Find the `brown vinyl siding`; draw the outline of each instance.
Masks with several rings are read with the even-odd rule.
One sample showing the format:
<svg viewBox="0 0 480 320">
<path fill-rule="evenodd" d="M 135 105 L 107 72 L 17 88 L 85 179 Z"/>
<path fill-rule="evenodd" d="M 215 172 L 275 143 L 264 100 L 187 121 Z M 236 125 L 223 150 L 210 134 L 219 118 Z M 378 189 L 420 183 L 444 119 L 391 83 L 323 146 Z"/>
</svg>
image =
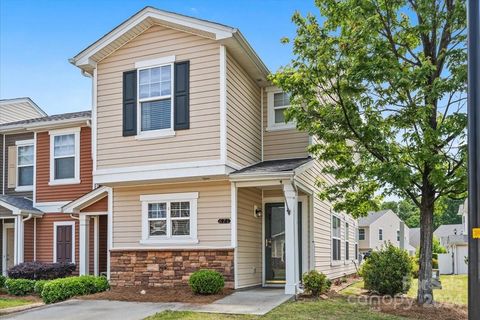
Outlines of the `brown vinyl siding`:
<svg viewBox="0 0 480 320">
<path fill-rule="evenodd" d="M 34 261 L 34 219 L 36 219 L 32 217 L 32 218 L 24 223 L 24 260 L 25 262 L 29 262 Z"/>
<path fill-rule="evenodd" d="M 252 188 L 239 188 L 237 196 L 238 205 L 237 214 L 237 233 L 238 237 L 237 260 L 237 282 L 238 288 L 258 285 L 262 284 L 262 221 L 263 217 L 256 218 L 254 215 L 254 204 L 261 208 L 262 206 L 262 193 L 260 189 Z"/>
<path fill-rule="evenodd" d="M 108 210 L 108 196 L 105 197 L 79 211 L 83 212 L 107 212 Z"/>
<path fill-rule="evenodd" d="M 34 133 L 23 133 L 19 134 L 5 135 L 5 178 L 3 182 L 5 186 L 5 194 L 28 198 L 33 199 L 33 191 L 20 192 L 16 192 L 14 188 L 8 188 L 8 160 L 9 162 L 8 153 L 8 147 L 16 145 L 16 141 L 29 140 L 34 140 Z"/>
<path fill-rule="evenodd" d="M 53 250 L 55 249 L 53 241 L 54 241 L 54 222 L 67 221 L 75 221 L 75 262 L 78 266 L 79 260 L 79 222 L 76 220 L 71 218 L 68 214 L 54 213 L 47 213 L 43 215 L 43 217 L 37 219 L 37 247 L 36 245 L 37 253 L 37 261 L 48 263 L 53 262 Z"/>
<path fill-rule="evenodd" d="M 309 144 L 309 136 L 306 132 L 301 132 L 295 129 L 268 131 L 268 93 L 264 91 L 263 100 L 264 98 L 263 108 L 264 138 L 263 136 L 264 152 L 264 160 L 270 160 L 307 157 L 308 155 L 307 148 Z"/>
<path fill-rule="evenodd" d="M 97 168 L 100 169 L 182 162 L 201 161 L 219 159 L 220 151 L 220 115 L 219 108 L 220 86 L 220 77 L 219 64 L 220 46 L 216 41 L 159 25 L 154 25 L 97 64 Z M 174 137 L 146 140 L 136 140 L 134 136 L 122 137 L 122 76 L 124 71 L 135 69 L 135 62 L 163 57 L 175 55 L 177 61 L 190 60 L 190 129 L 176 131 Z"/>
<path fill-rule="evenodd" d="M 229 161 L 242 167 L 254 164 L 261 161 L 261 111 L 260 88 L 255 82 L 234 59 L 230 54 L 227 54 L 227 72 L 226 77 L 227 95 L 227 157 Z"/>
<path fill-rule="evenodd" d="M 198 192 L 197 213 L 197 233 L 199 244 L 188 246 L 193 248 L 197 246 L 226 247 L 232 246 L 230 237 L 231 225 L 218 223 L 218 219 L 231 217 L 230 188 L 230 183 L 227 181 L 219 181 L 217 182 L 197 182 L 173 184 L 115 187 L 113 188 L 113 245 L 114 249 L 123 248 L 142 247 L 139 243 L 142 238 L 142 227 L 141 204 L 140 195 L 177 193 L 192 192 Z"/>
<path fill-rule="evenodd" d="M 49 186 L 50 174 L 50 136 L 48 132 L 43 132 L 37 133 L 37 145 L 36 196 L 36 201 L 39 203 L 43 202 L 70 201 L 75 199 L 92 190 L 92 167 L 91 144 L 91 128 L 82 126 L 80 136 L 80 178 L 81 182 L 78 184 L 65 185 Z"/>
</svg>

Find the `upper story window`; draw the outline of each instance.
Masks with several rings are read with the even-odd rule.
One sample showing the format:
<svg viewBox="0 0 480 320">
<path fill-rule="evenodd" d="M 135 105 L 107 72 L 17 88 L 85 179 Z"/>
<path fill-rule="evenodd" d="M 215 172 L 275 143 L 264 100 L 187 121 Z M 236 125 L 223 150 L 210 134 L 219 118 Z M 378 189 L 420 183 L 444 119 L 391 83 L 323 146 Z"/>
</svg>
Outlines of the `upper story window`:
<svg viewBox="0 0 480 320">
<path fill-rule="evenodd" d="M 378 240 L 383 241 L 383 229 L 379 229 L 378 232 Z"/>
<path fill-rule="evenodd" d="M 359 229 L 358 230 L 358 239 L 361 240 L 365 240 L 365 229 L 361 228 Z"/>
<path fill-rule="evenodd" d="M 336 216 L 332 216 L 332 260 L 336 261 L 341 260 L 341 219 Z"/>
<path fill-rule="evenodd" d="M 141 131 L 166 130 L 173 130 L 172 113 L 172 68 L 173 64 L 163 66 L 140 70 L 139 71 L 139 99 L 141 120 Z"/>
<path fill-rule="evenodd" d="M 193 243 L 197 243 L 197 203 L 198 193 L 179 193 L 175 194 L 145 195 L 140 197 L 142 204 L 142 243 L 171 243 L 176 244 Z"/>
<path fill-rule="evenodd" d="M 50 185 L 61 184 L 71 184 L 80 183 L 80 179 L 79 175 L 80 171 L 80 128 L 76 128 L 74 129 L 66 129 L 50 131 Z"/>
<path fill-rule="evenodd" d="M 17 151 L 17 157 L 16 161 L 17 165 L 17 180 L 16 191 L 27 191 L 32 190 L 33 186 L 34 172 L 34 144 L 33 140 L 27 140 L 23 141 L 16 141 Z"/>
<path fill-rule="evenodd" d="M 290 129 L 295 128 L 294 122 L 286 122 L 284 113 L 286 109 L 290 106 L 290 95 L 278 89 L 267 90 L 268 106 L 268 126 L 267 130 L 275 130 Z"/>
</svg>

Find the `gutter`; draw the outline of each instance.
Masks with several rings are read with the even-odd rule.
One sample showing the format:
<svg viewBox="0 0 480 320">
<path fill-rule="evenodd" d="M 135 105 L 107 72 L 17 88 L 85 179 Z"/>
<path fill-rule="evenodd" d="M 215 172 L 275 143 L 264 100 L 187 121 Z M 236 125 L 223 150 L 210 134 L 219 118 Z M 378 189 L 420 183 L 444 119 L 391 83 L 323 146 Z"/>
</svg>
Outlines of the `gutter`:
<svg viewBox="0 0 480 320">
<path fill-rule="evenodd" d="M 0 133 L 9 133 L 16 129 L 19 131 L 31 131 L 41 129 L 46 129 L 44 128 L 50 129 L 57 126 L 64 125 L 69 125 L 77 123 L 80 124 L 90 121 L 91 117 L 86 117 L 82 118 L 78 118 L 65 120 L 55 120 L 44 122 L 37 124 L 17 124 L 8 126 L 4 126 L 0 128 Z"/>
</svg>

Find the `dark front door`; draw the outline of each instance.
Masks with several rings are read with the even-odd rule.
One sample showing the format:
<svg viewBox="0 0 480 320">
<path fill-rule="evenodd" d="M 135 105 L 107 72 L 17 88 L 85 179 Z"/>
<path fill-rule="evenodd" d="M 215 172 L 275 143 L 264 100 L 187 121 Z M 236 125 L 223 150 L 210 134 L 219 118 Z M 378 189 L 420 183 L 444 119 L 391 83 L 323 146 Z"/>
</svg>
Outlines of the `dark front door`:
<svg viewBox="0 0 480 320">
<path fill-rule="evenodd" d="M 266 203 L 265 228 L 265 277 L 266 283 L 285 283 L 285 266 L 286 268 L 285 259 L 285 207 L 284 203 Z"/>
<path fill-rule="evenodd" d="M 70 263 L 72 262 L 72 226 L 57 226 L 56 249 L 56 256 L 57 262 L 61 262 Z"/>
</svg>

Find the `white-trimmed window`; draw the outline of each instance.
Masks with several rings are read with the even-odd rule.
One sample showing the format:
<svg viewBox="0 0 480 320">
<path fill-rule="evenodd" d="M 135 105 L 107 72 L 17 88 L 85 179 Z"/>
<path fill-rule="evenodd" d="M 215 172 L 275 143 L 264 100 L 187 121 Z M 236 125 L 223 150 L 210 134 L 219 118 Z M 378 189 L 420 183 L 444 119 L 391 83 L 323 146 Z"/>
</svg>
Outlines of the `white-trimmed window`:
<svg viewBox="0 0 480 320">
<path fill-rule="evenodd" d="M 169 136 L 174 134 L 173 127 L 174 114 L 173 111 L 173 95 L 174 73 L 173 69 L 175 57 L 173 56 L 156 59 L 136 63 L 138 84 L 138 100 L 137 109 L 138 118 L 137 120 L 138 136 Z"/>
<path fill-rule="evenodd" d="M 358 239 L 361 240 L 365 240 L 365 230 L 364 228 L 360 228 L 359 230 L 358 228 Z"/>
<path fill-rule="evenodd" d="M 350 230 L 349 226 L 350 227 L 348 222 L 346 222 L 345 225 L 345 260 L 349 261 L 349 254 L 350 236 L 349 234 Z"/>
<path fill-rule="evenodd" d="M 16 142 L 17 152 L 17 157 L 16 162 L 17 168 L 16 191 L 30 191 L 33 189 L 34 169 L 34 140 L 24 140 Z"/>
<path fill-rule="evenodd" d="M 197 205 L 198 193 L 176 193 L 172 194 L 143 195 L 139 197 L 142 204 L 142 243 L 163 243 L 182 244 L 197 243 Z"/>
<path fill-rule="evenodd" d="M 379 229 L 378 232 L 378 240 L 383 241 L 383 229 Z"/>
<path fill-rule="evenodd" d="M 400 230 L 395 231 L 397 232 L 397 242 L 400 242 L 401 238 L 400 240 Z"/>
<path fill-rule="evenodd" d="M 72 129 L 66 129 L 54 130 L 49 132 L 50 136 L 50 185 L 65 184 L 73 184 L 80 183 L 80 128 L 76 128 Z"/>
<path fill-rule="evenodd" d="M 286 109 L 290 106 L 290 95 L 276 88 L 274 89 L 267 89 L 268 113 L 268 126 L 267 130 L 275 130 L 290 129 L 295 128 L 294 122 L 285 122 L 285 117 L 284 113 Z"/>
<path fill-rule="evenodd" d="M 341 219 L 336 216 L 332 216 L 332 259 L 333 261 L 337 261 L 341 260 Z"/>
</svg>

